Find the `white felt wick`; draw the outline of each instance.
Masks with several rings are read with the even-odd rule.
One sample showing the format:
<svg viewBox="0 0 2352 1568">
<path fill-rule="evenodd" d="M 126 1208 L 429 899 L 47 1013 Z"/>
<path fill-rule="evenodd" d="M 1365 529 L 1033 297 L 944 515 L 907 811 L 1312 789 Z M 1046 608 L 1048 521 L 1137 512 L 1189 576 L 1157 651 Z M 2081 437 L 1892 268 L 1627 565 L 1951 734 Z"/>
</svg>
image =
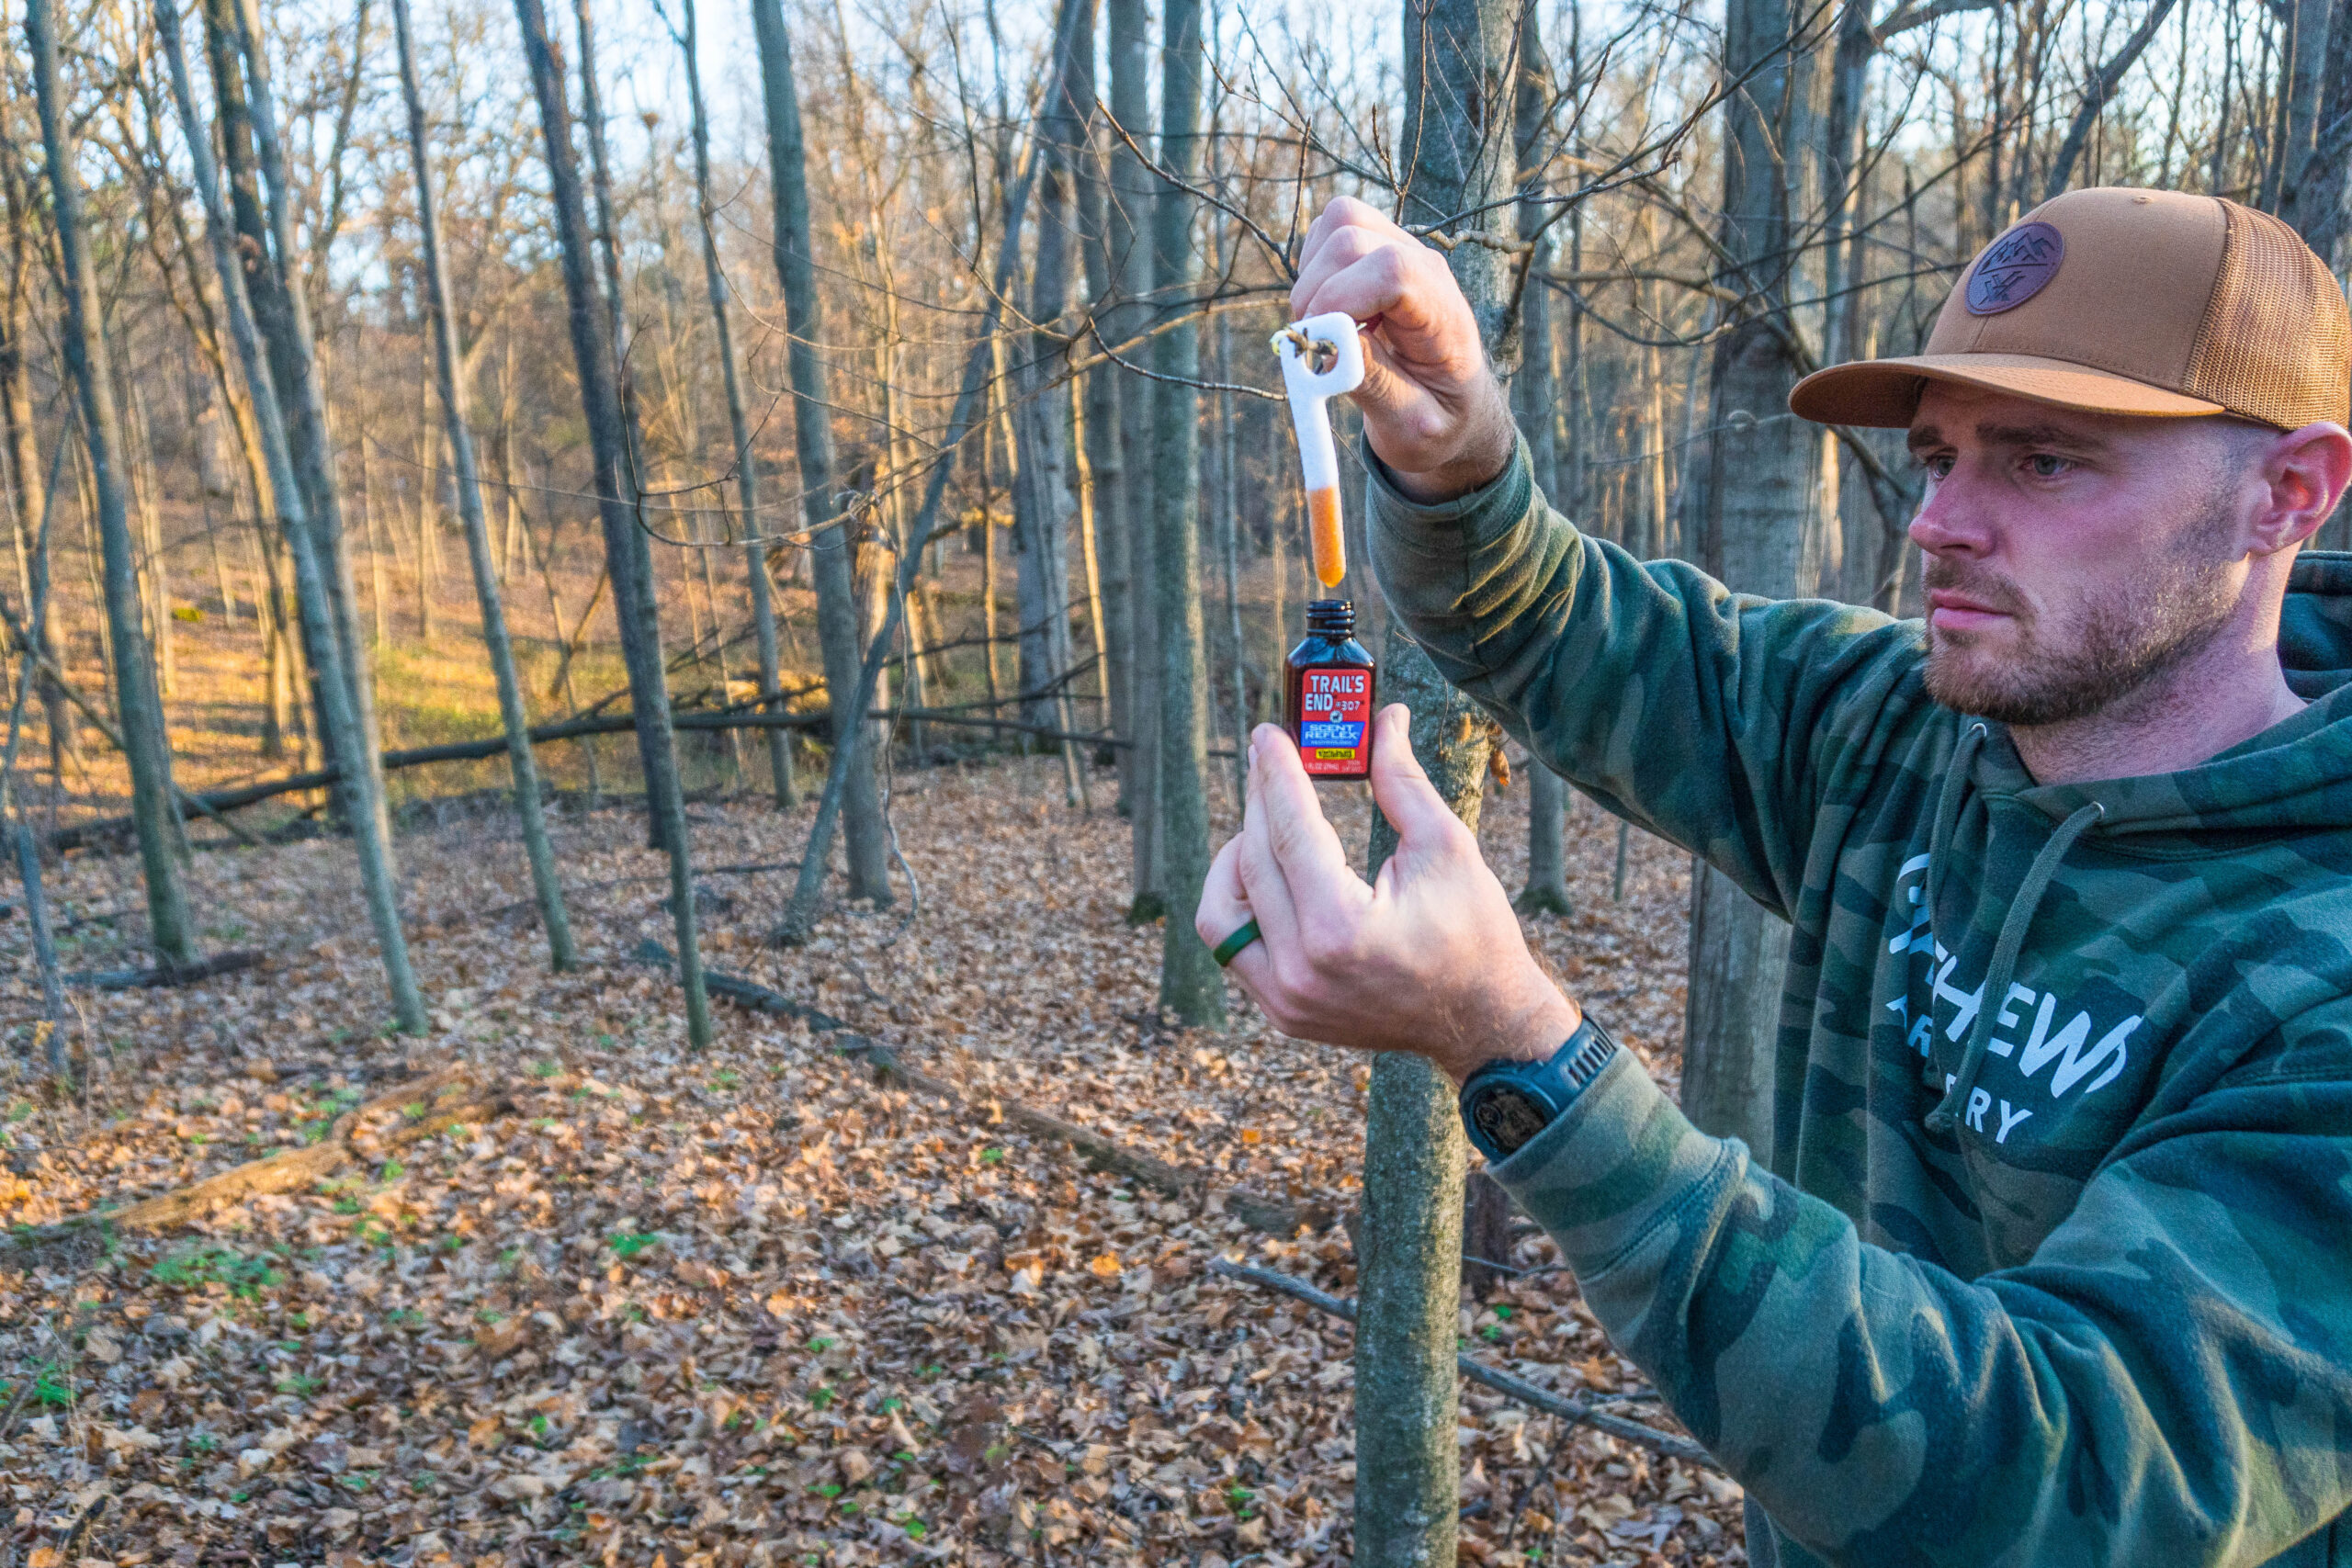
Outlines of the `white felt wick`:
<svg viewBox="0 0 2352 1568">
<path fill-rule="evenodd" d="M 1338 458 L 1328 411 L 1329 399 L 1352 391 L 1363 383 L 1366 369 L 1357 323 L 1345 312 L 1329 312 L 1297 322 L 1275 335 L 1272 343 L 1281 360 L 1298 446 L 1304 484 L 1309 491 L 1337 487 L 1339 480 Z M 1330 367 L 1317 373 L 1301 346 L 1300 339 L 1330 346 L 1336 353 Z"/>
</svg>

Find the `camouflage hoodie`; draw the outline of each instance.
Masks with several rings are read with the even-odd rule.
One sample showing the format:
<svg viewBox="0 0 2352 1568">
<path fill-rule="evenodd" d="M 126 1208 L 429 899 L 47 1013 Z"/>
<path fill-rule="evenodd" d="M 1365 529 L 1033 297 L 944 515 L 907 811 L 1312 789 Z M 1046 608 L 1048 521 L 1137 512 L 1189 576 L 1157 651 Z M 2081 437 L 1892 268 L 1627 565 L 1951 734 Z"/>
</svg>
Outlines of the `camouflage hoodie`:
<svg viewBox="0 0 2352 1568">
<path fill-rule="evenodd" d="M 1581 534 L 1542 502 L 1523 453 L 1507 476 L 1449 505 L 1417 507 L 1374 476 L 1373 558 L 1385 593 L 1446 674 L 1576 785 L 1636 823 L 1703 856 L 1795 928 L 1779 1023 L 1770 1170 L 1738 1142 L 1701 1134 L 1630 1057 L 1621 1057 L 1562 1118 L 1495 1173 L 1558 1242 L 1609 1333 L 1749 1494 L 1751 1560 L 1763 1564 L 2352 1564 L 2352 557 L 2305 555 L 2293 573 L 2281 657 L 2309 708 L 2242 746 L 2174 775 L 2037 786 L 2002 728 L 1944 710 L 1924 694 L 1922 627 L 1848 605 L 1740 597 L 1683 563 L 1645 564 Z"/>
</svg>

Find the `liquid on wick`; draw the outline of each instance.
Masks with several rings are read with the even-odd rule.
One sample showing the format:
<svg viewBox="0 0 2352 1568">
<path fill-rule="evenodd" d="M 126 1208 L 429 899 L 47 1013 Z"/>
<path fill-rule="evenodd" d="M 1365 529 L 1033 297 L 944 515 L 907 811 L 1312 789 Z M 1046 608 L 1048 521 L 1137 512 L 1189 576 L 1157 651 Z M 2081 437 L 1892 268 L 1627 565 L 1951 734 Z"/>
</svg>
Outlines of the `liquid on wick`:
<svg viewBox="0 0 2352 1568">
<path fill-rule="evenodd" d="M 1347 563 L 1339 490 L 1334 486 L 1311 490 L 1307 492 L 1312 564 L 1317 579 L 1327 589 L 1336 589 L 1345 578 Z"/>
</svg>

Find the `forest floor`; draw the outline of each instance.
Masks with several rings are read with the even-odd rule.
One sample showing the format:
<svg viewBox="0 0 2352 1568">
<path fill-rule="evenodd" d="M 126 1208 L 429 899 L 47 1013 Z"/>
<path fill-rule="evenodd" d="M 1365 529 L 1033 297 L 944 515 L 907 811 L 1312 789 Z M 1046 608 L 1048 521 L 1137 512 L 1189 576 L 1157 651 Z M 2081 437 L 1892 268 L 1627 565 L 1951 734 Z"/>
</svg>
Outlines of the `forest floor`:
<svg viewBox="0 0 2352 1568">
<path fill-rule="evenodd" d="M 202 854 L 194 881 L 208 944 L 263 948 L 264 967 L 182 990 L 74 991 L 88 1054 L 81 1095 L 56 1102 L 22 1063 L 6 1100 L 0 1220 L 19 1228 L 0 1257 L 0 1473 L 15 1506 L 0 1551 L 32 1568 L 111 1563 L 1168 1563 L 1204 1568 L 1345 1562 L 1352 1476 L 1348 1325 L 1206 1269 L 1243 1259 L 1350 1297 L 1364 1059 L 1283 1040 L 1243 1002 L 1225 1033 L 1165 1027 L 1153 1004 L 1160 931 L 1128 927 L 1125 824 L 1064 807 L 1057 762 L 1037 760 L 898 771 L 892 813 L 921 905 L 838 909 L 803 950 L 764 946 L 808 817 L 743 801 L 694 807 L 708 963 L 823 1010 L 961 1092 L 960 1102 L 890 1087 L 808 1024 L 717 1003 L 718 1043 L 688 1052 L 673 981 L 636 952 L 669 933 L 662 869 L 623 809 L 555 818 L 582 966 L 548 973 L 510 817 L 467 815 L 400 840 L 414 957 L 435 1013 L 427 1038 L 391 1037 L 348 846 L 333 839 Z M 1740 1562 L 1736 1485 L 1464 1385 L 1464 1560 L 1494 1564 Z M 1683 1000 L 1686 858 L 1636 833 L 1623 903 L 1610 897 L 1617 826 L 1588 804 L 1569 822 L 1573 917 L 1529 924 L 1544 957 L 1671 1086 Z M 1532 1274 L 1462 1307 L 1465 1344 L 1480 1357 L 1561 1393 L 1638 1393 L 1562 1273 Z M 142 963 L 136 862 L 78 854 L 50 883 L 70 971 Z M 281 1149 L 312 1158 L 292 1190 L 232 1196 L 156 1235 L 24 1230 L 175 1190 Z M 1206 1178 L 1175 1198 L 1102 1170 L 1003 1113 L 1026 1106 Z M 1524 865 L 1524 784 L 1490 802 L 1481 837 L 1514 891 Z M 1285 1198 L 1331 1223 L 1272 1237 L 1226 1211 L 1230 1188 Z M 39 1010 L 21 919 L 0 925 L 0 1010 Z M 463 1076 L 447 1124 L 401 1094 Z M 1345 838 L 1363 843 L 1365 796 L 1326 795 Z M 1536 1270 L 1555 1254 L 1530 1234 L 1510 1261 Z M 363 1126 L 346 1113 L 385 1095 L 400 1107 Z"/>
</svg>

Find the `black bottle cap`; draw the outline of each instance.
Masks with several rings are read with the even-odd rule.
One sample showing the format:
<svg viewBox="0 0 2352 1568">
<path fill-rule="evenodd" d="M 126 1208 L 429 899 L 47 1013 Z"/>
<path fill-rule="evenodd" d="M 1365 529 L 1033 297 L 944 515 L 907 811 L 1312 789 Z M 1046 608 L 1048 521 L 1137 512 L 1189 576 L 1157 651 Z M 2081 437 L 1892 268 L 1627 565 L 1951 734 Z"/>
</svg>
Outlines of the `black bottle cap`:
<svg viewBox="0 0 2352 1568">
<path fill-rule="evenodd" d="M 1306 604 L 1308 634 L 1340 639 L 1352 637 L 1355 629 L 1355 614 L 1352 602 L 1345 600 L 1316 600 Z"/>
</svg>

